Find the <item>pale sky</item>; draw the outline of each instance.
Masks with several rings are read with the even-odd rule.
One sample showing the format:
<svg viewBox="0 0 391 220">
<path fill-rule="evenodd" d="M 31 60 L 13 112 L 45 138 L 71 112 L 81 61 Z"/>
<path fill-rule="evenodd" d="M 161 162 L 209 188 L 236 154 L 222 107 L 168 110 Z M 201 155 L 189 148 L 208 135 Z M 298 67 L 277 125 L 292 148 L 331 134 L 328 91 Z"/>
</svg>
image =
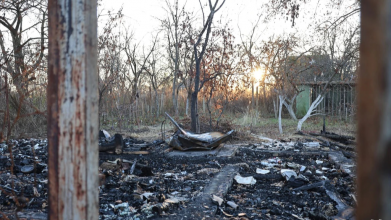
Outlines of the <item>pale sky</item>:
<svg viewBox="0 0 391 220">
<path fill-rule="evenodd" d="M 165 5 L 165 0 L 107 0 L 103 0 L 103 7 L 107 9 L 118 10 L 123 5 L 123 12 L 125 16 L 125 21 L 136 34 L 136 38 L 140 40 L 150 36 L 150 34 L 155 32 L 158 28 L 160 24 L 156 17 L 162 18 L 166 16 L 166 13 L 163 8 Z M 221 10 L 216 14 L 215 19 L 216 21 L 221 15 L 223 20 L 231 20 L 230 25 L 238 33 L 238 25 L 240 26 L 242 33 L 248 33 L 256 20 L 257 14 L 261 12 L 262 4 L 266 1 L 260 0 L 226 0 L 226 1 Z M 185 7 L 189 10 L 197 12 L 197 17 L 202 18 L 202 16 L 198 0 L 188 0 Z M 275 30 L 276 32 L 291 31 L 291 23 L 282 19 L 275 21 L 277 24 L 272 26 L 278 26 L 279 28 Z M 179 5 L 183 5 L 186 1 L 184 0 L 179 1 Z M 265 30 L 265 26 L 260 28 Z M 237 33 L 237 39 L 239 36 Z"/>
<path fill-rule="evenodd" d="M 108 10 L 116 11 L 123 5 L 124 22 L 135 34 L 136 41 L 147 42 L 151 39 L 151 34 L 156 32 L 159 27 L 160 23 L 156 17 L 161 18 L 166 17 L 166 11 L 162 8 L 166 6 L 165 0 L 103 0 L 102 5 L 99 10 L 103 9 Z M 257 35 L 259 35 L 261 40 L 265 40 L 274 35 L 288 34 L 297 31 L 301 37 L 311 37 L 313 34 L 309 25 L 314 24 L 316 19 L 321 19 L 322 14 L 328 13 L 325 9 L 328 5 L 328 1 L 322 0 L 312 0 L 300 6 L 300 15 L 297 19 L 295 27 L 291 27 L 291 20 L 287 21 L 285 16 L 278 16 L 267 23 L 261 23 L 257 31 Z M 230 27 L 234 29 L 234 34 L 236 38 L 236 43 L 240 43 L 239 31 L 238 26 L 239 26 L 243 35 L 248 35 L 252 27 L 256 20 L 259 13 L 266 14 L 262 5 L 270 0 L 226 0 L 221 10 L 215 15 L 215 21 L 222 16 L 222 20 L 226 21 L 230 20 Z M 179 0 L 179 7 L 186 3 L 186 8 L 190 11 L 196 12 L 201 23 L 202 16 L 198 0 Z M 351 9 L 348 7 L 353 4 L 356 0 L 343 0 L 343 6 L 346 11 L 334 10 L 330 12 L 335 14 L 335 16 L 344 14 Z M 200 0 L 204 3 L 208 2 L 205 0 Z M 355 18 L 359 21 L 358 14 Z"/>
</svg>

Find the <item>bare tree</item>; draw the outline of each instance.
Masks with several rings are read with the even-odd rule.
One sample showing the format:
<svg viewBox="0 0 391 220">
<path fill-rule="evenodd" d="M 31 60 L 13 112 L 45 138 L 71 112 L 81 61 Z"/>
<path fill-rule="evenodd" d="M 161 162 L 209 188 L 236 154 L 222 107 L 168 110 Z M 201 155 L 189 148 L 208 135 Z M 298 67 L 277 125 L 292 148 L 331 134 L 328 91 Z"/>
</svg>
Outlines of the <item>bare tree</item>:
<svg viewBox="0 0 391 220">
<path fill-rule="evenodd" d="M 333 28 L 329 31 L 325 32 L 325 45 L 327 45 L 327 48 L 321 48 L 324 54 L 330 57 L 326 63 L 320 65 L 324 68 L 325 72 L 329 69 L 330 74 L 326 76 L 328 80 L 323 87 L 322 91 L 318 94 L 317 98 L 313 101 L 308 110 L 305 116 L 298 121 L 297 130 L 301 132 L 302 125 L 309 117 L 320 114 L 320 113 L 316 111 L 316 107 L 323 101 L 324 97 L 327 92 L 328 87 L 335 78 L 336 75 L 342 77 L 347 71 L 351 72 L 354 71 L 353 66 L 357 67 L 356 63 L 358 62 L 359 42 L 359 27 L 357 26 L 344 31 L 340 29 L 340 26 L 338 26 Z"/>
<path fill-rule="evenodd" d="M 130 70 L 133 75 L 133 77 L 126 75 L 126 77 L 131 83 L 132 88 L 131 89 L 131 98 L 130 102 L 133 103 L 136 99 L 138 95 L 138 87 L 142 78 L 146 75 L 146 70 L 149 58 L 155 49 L 158 41 L 158 33 L 153 39 L 151 45 L 149 49 L 145 49 L 144 47 L 140 48 L 140 43 L 136 44 L 132 44 L 132 35 L 126 30 L 125 39 L 124 46 L 123 46 L 126 56 L 126 63 L 130 66 Z"/>
<path fill-rule="evenodd" d="M 11 75 L 14 86 L 21 92 L 27 93 L 29 80 L 35 79 L 34 72 L 40 65 L 44 57 L 46 36 L 45 32 L 47 27 L 47 8 L 46 1 L 40 0 L 30 1 L 32 0 L 5 0 L 0 5 L 0 10 L 4 13 L 0 17 L 0 25 L 4 27 L 6 31 L 0 29 L 0 42 L 2 63 L 1 68 Z M 26 16 L 36 15 L 36 19 L 30 24 L 25 21 Z M 35 50 L 29 57 L 25 57 L 29 50 Z M 5 35 L 9 35 L 7 43 Z M 30 26 L 23 26 L 27 24 Z M 12 45 L 9 49 L 10 43 Z"/>
<path fill-rule="evenodd" d="M 212 32 L 212 36 L 210 39 L 210 43 L 203 58 L 201 73 L 202 77 L 200 80 L 200 89 L 204 88 L 201 92 L 206 100 L 206 105 L 209 115 L 209 119 L 210 129 L 212 129 L 212 109 L 211 103 L 212 99 L 219 95 L 217 93 L 222 93 L 221 99 L 224 97 L 224 101 L 219 101 L 215 102 L 215 109 L 219 111 L 216 126 L 226 107 L 229 99 L 226 93 L 229 91 L 230 83 L 220 83 L 218 82 L 224 81 L 226 82 L 226 78 L 231 78 L 232 81 L 237 81 L 230 77 L 235 74 L 238 61 L 237 48 L 234 44 L 234 37 L 232 31 L 227 23 L 224 27 L 216 27 Z"/>
<path fill-rule="evenodd" d="M 311 1 L 283 0 L 272 0 L 265 4 L 267 9 L 268 13 L 267 19 L 273 16 L 282 14 L 284 16 L 292 22 L 292 26 L 294 26 L 298 19 L 301 12 L 300 8 L 302 8 Z M 340 16 L 328 18 L 324 20 L 321 24 L 327 24 L 328 28 L 332 28 L 338 26 L 343 23 L 351 17 L 359 13 L 361 9 L 359 0 L 352 0 L 348 1 L 344 0 L 330 0 L 326 2 L 331 6 L 324 8 L 320 8 L 319 11 L 325 15 L 327 14 L 331 14 L 330 11 L 338 9 L 345 3 L 348 4 L 348 11 Z M 316 9 L 320 3 L 326 1 L 317 1 Z M 315 12 L 314 16 L 318 16 L 318 13 Z"/>
<path fill-rule="evenodd" d="M 159 88 L 163 85 L 165 84 L 167 85 L 169 81 L 170 77 L 169 75 L 165 75 L 165 71 L 167 70 L 167 64 L 164 63 L 164 55 L 158 50 L 154 50 L 151 55 L 147 62 L 146 72 L 148 73 L 149 81 L 150 84 L 154 92 L 155 102 L 155 116 L 158 116 L 161 108 L 159 104 L 158 93 Z"/>
<path fill-rule="evenodd" d="M 181 8 L 178 4 L 178 0 L 175 0 L 174 5 L 171 4 L 169 0 L 166 0 L 166 4 L 167 8 L 165 8 L 167 15 L 166 19 L 161 20 L 162 25 L 165 30 L 168 46 L 167 44 L 169 56 L 172 62 L 174 67 L 173 74 L 172 93 L 173 109 L 176 115 L 178 114 L 177 93 L 177 88 L 178 78 L 180 70 L 180 66 L 181 58 L 180 49 L 184 40 L 184 32 L 186 28 L 184 23 L 180 27 L 182 20 L 186 19 L 185 18 L 186 14 L 184 9 L 185 5 L 184 4 Z"/>
<path fill-rule="evenodd" d="M 104 96 L 112 87 L 119 78 L 119 74 L 123 68 L 121 56 L 123 49 L 120 44 L 120 32 L 115 33 L 113 29 L 119 25 L 121 17 L 123 17 L 122 8 L 115 14 L 108 13 L 108 20 L 104 25 L 102 29 L 102 33 L 99 34 L 98 41 L 98 75 L 99 105 L 101 110 L 102 104 L 102 100 Z"/>
<path fill-rule="evenodd" d="M 225 0 L 219 4 L 219 0 L 217 0 L 212 4 L 211 0 L 209 0 L 209 7 L 210 13 L 205 21 L 204 10 L 200 1 L 200 5 L 202 10 L 203 18 L 203 27 L 201 31 L 198 35 L 196 40 L 194 44 L 195 68 L 196 70 L 195 77 L 194 90 L 192 94 L 191 107 L 191 128 L 193 132 L 199 131 L 199 127 L 197 130 L 198 118 L 198 95 L 200 87 L 200 77 L 201 69 L 200 71 L 201 63 L 202 59 L 208 44 L 209 36 L 212 28 L 212 24 L 214 16 L 221 8 L 225 2 Z M 200 45 L 201 44 L 201 50 L 199 52 L 197 47 Z M 203 41 L 202 45 L 201 41 Z M 205 38 L 204 36 L 205 33 Z"/>
<path fill-rule="evenodd" d="M 40 88 L 42 89 L 46 82 L 46 69 L 47 35 L 47 2 L 42 0 L 8 0 L 0 2 L 0 9 L 2 13 L 0 16 L 0 67 L 3 73 L 7 74 L 10 92 L 7 94 L 8 98 L 7 106 L 8 110 L 8 119 L 12 121 L 10 129 L 14 129 L 18 126 L 18 132 L 22 133 L 25 127 L 30 130 L 27 132 L 36 131 L 41 127 L 39 124 L 42 120 L 37 120 L 38 115 L 44 115 L 46 107 L 36 105 L 29 97 Z M 23 121 L 18 119 L 24 118 Z"/>
</svg>

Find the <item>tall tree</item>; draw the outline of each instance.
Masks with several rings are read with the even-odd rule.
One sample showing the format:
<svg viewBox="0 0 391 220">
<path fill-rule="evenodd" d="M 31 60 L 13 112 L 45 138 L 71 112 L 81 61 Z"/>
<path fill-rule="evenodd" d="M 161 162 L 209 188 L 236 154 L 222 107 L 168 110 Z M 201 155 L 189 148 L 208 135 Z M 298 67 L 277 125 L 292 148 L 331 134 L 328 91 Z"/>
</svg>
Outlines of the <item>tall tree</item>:
<svg viewBox="0 0 391 220">
<path fill-rule="evenodd" d="M 339 0 L 319 1 L 293 0 L 272 0 L 265 4 L 268 11 L 268 16 L 267 17 L 281 14 L 286 16 L 286 19 L 291 21 L 293 27 L 297 22 L 297 20 L 302 12 L 301 12 L 300 8 L 304 8 L 306 4 L 315 3 L 316 1 L 316 9 L 321 8 L 317 13 L 315 9 L 314 17 L 323 17 L 326 15 L 332 16 L 332 11 L 338 10 L 345 6 L 347 10 L 344 10 L 342 15 L 338 15 L 337 17 L 329 17 L 321 21 L 320 24 L 326 24 L 330 28 L 337 26 L 343 23 L 351 17 L 359 13 L 361 9 L 360 0 Z M 325 8 L 318 5 L 323 3 L 323 4 L 327 4 Z M 319 12 L 323 12 L 323 16 L 318 16 Z"/>
<path fill-rule="evenodd" d="M 45 45 L 45 33 L 47 26 L 47 3 L 43 0 L 4 0 L 0 5 L 0 9 L 3 13 L 0 17 L 0 25 L 4 27 L 6 31 L 0 29 L 0 42 L 2 63 L 1 68 L 11 75 L 13 83 L 20 92 L 27 93 L 29 80 L 36 78 L 33 73 L 40 65 L 44 57 L 45 48 L 47 48 Z M 35 15 L 36 17 L 33 22 L 29 20 L 32 24 L 25 22 L 26 19 L 31 19 Z M 31 50 L 35 51 L 28 55 L 32 57 L 25 58 L 30 49 Z M 7 39 L 5 35 L 10 35 Z M 7 47 L 11 44 L 10 48 Z"/>
<path fill-rule="evenodd" d="M 146 49 L 144 47 L 140 48 L 140 43 L 135 44 L 132 40 L 132 35 L 127 31 L 125 35 L 125 41 L 123 46 L 126 56 L 126 61 L 128 65 L 129 63 L 131 73 L 133 74 L 133 78 L 129 75 L 125 76 L 131 83 L 132 88 L 131 89 L 131 98 L 130 102 L 133 103 L 136 99 L 138 95 L 138 89 L 141 79 L 146 76 L 146 70 L 148 63 L 149 58 L 155 49 L 158 41 L 158 33 L 153 39 L 150 47 Z"/>
<path fill-rule="evenodd" d="M 219 4 L 219 0 L 216 0 L 213 5 L 211 1 L 212 0 L 208 0 L 209 14 L 205 21 L 205 16 L 201 1 L 199 1 L 201 8 L 203 16 L 203 27 L 201 31 L 198 35 L 196 40 L 193 46 L 194 50 L 195 64 L 195 71 L 196 69 L 195 77 L 194 90 L 192 94 L 191 107 L 191 129 L 195 132 L 199 131 L 199 127 L 197 130 L 197 125 L 199 124 L 198 119 L 198 95 L 200 87 L 200 75 L 201 71 L 200 69 L 203 56 L 207 47 L 210 33 L 211 32 L 213 19 L 215 15 L 221 8 L 225 2 L 225 0 Z M 199 52 L 198 47 L 201 43 L 201 48 Z"/>
<path fill-rule="evenodd" d="M 167 64 L 163 62 L 165 61 L 164 56 L 162 52 L 158 50 L 154 50 L 149 58 L 147 62 L 147 66 L 145 69 L 148 74 L 150 86 L 151 86 L 154 92 L 155 102 L 155 116 L 158 116 L 161 108 L 159 104 L 158 93 L 159 88 L 163 85 L 165 84 L 167 85 L 169 81 L 170 77 L 169 75 L 165 73 L 167 69 Z"/>
<path fill-rule="evenodd" d="M 237 48 L 234 44 L 234 37 L 232 32 L 227 23 L 225 26 L 216 28 L 212 33 L 209 46 L 206 51 L 202 63 L 200 86 L 201 92 L 204 98 L 206 105 L 209 115 L 210 128 L 212 128 L 212 104 L 211 102 L 214 97 L 219 98 L 214 102 L 215 106 L 215 109 L 219 111 L 216 125 L 228 104 L 228 94 L 231 89 L 232 84 L 238 84 L 237 80 L 232 76 L 236 73 L 236 69 L 238 61 Z M 228 83 L 227 77 L 230 79 Z"/>
<path fill-rule="evenodd" d="M 107 22 L 103 26 L 102 30 L 98 37 L 98 77 L 99 103 L 100 111 L 102 108 L 102 101 L 104 97 L 108 92 L 115 84 L 119 77 L 119 73 L 123 68 L 121 56 L 123 49 L 120 44 L 120 32 L 113 31 L 120 23 L 122 17 L 123 17 L 122 8 L 116 13 L 112 14 L 109 10 Z"/>
<path fill-rule="evenodd" d="M 166 4 L 167 8 L 165 8 L 167 14 L 167 18 L 162 20 L 161 21 L 163 28 L 165 29 L 169 56 L 174 66 L 173 74 L 172 93 L 173 109 L 176 116 L 178 113 L 178 108 L 176 90 L 178 86 L 178 78 L 180 71 L 180 66 L 181 58 L 180 49 L 182 45 L 184 34 L 185 27 L 180 27 L 181 23 L 185 18 L 186 14 L 184 8 L 184 6 L 180 7 L 177 0 L 175 0 L 174 4 L 171 4 L 169 0 L 166 0 Z"/>
<path fill-rule="evenodd" d="M 302 124 L 310 117 L 319 114 L 316 110 L 316 108 L 323 100 L 328 90 L 330 84 L 335 78 L 337 76 L 344 78 L 347 73 L 351 73 L 355 71 L 354 67 L 357 67 L 359 48 L 359 27 L 357 26 L 351 27 L 347 30 L 343 30 L 341 26 L 335 26 L 329 31 L 325 32 L 324 39 L 324 43 L 325 47 L 320 48 L 322 55 L 327 56 L 326 62 L 320 65 L 320 69 L 321 67 L 324 72 L 328 72 L 330 73 L 326 76 L 327 80 L 323 86 L 322 91 L 318 94 L 317 98 L 313 101 L 308 110 L 305 116 L 298 121 L 297 130 L 301 132 Z"/>
</svg>

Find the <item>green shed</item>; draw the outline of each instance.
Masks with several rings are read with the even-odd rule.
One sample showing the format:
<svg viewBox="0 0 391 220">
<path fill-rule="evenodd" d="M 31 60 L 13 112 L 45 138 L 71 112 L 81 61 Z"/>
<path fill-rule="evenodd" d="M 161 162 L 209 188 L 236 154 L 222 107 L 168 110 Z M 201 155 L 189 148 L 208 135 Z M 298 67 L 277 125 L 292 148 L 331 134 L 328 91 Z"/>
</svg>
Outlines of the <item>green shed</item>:
<svg viewBox="0 0 391 220">
<path fill-rule="evenodd" d="M 299 90 L 303 90 L 296 98 L 296 115 L 298 118 L 302 118 L 307 112 L 311 103 L 310 104 L 311 98 L 311 87 L 308 85 L 301 85 L 299 88 Z"/>
</svg>

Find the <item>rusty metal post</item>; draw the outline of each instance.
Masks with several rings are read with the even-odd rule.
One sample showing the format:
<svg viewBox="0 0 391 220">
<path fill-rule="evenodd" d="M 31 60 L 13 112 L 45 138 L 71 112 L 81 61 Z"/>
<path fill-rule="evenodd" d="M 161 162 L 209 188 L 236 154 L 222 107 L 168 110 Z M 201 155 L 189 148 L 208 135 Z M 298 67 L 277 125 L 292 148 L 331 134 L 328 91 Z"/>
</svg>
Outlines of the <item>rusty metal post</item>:
<svg viewBox="0 0 391 220">
<path fill-rule="evenodd" d="M 361 0 L 361 34 L 360 57 L 360 68 L 358 90 L 358 189 L 358 198 L 357 219 L 361 220 L 376 219 L 391 219 L 391 46 L 391 5 L 390 1 L 380 0 Z"/>
<path fill-rule="evenodd" d="M 98 100 L 97 69 L 97 0 L 49 0 L 49 65 L 47 95 L 48 103 L 48 133 L 49 155 L 49 219 L 63 220 L 90 219 L 98 219 Z"/>
</svg>

